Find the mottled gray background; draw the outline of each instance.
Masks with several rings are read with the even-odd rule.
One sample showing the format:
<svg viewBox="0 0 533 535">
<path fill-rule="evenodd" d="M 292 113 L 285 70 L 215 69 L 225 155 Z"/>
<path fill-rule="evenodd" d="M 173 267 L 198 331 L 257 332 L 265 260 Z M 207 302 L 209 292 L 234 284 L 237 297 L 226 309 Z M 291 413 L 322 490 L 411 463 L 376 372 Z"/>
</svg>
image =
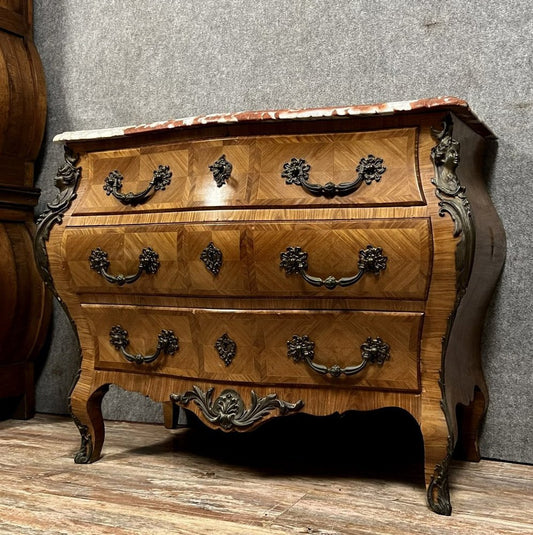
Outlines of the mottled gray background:
<svg viewBox="0 0 533 535">
<path fill-rule="evenodd" d="M 322 1 L 318 0 L 172 0 L 35 0 L 35 38 L 44 66 L 48 87 L 48 127 L 37 181 L 43 192 L 39 211 L 56 196 L 52 180 L 62 159 L 62 149 L 51 144 L 52 137 L 59 132 L 143 123 L 200 114 L 256 109 L 360 104 L 448 95 L 463 97 L 499 137 L 499 149 L 489 182 L 490 192 L 503 221 L 509 239 L 506 268 L 489 313 L 483 347 L 484 362 L 491 395 L 491 403 L 482 436 L 482 453 L 485 457 L 533 463 L 532 387 L 533 351 L 531 341 L 533 314 L 530 260 L 532 256 L 533 89 L 533 5 L 531 1 L 451 0 Z M 37 387 L 37 407 L 40 412 L 66 413 L 69 386 L 79 366 L 72 331 L 62 312 L 56 306 L 51 340 Z M 141 396 L 112 389 L 103 402 L 106 418 L 161 420 L 161 408 Z"/>
</svg>

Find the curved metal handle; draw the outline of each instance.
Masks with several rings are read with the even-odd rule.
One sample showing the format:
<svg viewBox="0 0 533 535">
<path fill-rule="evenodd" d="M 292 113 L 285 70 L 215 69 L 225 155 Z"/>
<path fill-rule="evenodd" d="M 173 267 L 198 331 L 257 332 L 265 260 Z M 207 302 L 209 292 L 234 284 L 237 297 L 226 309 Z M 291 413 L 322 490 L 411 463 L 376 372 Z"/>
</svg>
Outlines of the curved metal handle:
<svg viewBox="0 0 533 535">
<path fill-rule="evenodd" d="M 359 255 L 358 267 L 359 269 L 358 273 L 351 277 L 343 277 L 339 279 L 330 276 L 325 279 L 309 275 L 306 271 L 308 267 L 307 260 L 309 254 L 297 246 L 288 246 L 285 252 L 280 253 L 281 262 L 280 267 L 284 269 L 287 275 L 296 273 L 302 276 L 305 281 L 314 286 L 319 287 L 323 286 L 331 290 L 338 286 L 344 287 L 349 286 L 359 281 L 366 272 L 377 273 L 382 270 L 386 270 L 387 257 L 383 256 L 381 248 L 368 245 L 366 249 L 360 250 Z"/>
<path fill-rule="evenodd" d="M 145 364 L 153 362 L 158 358 L 161 352 L 168 355 L 172 355 L 179 350 L 179 341 L 172 330 L 161 330 L 158 336 L 158 342 L 155 354 L 146 356 L 139 354 L 130 354 L 124 349 L 129 345 L 128 332 L 120 325 L 116 325 L 111 328 L 109 335 L 110 337 L 110 344 L 120 351 L 126 360 L 138 364 Z"/>
<path fill-rule="evenodd" d="M 343 368 L 336 364 L 329 367 L 325 365 L 315 363 L 313 360 L 315 343 L 306 335 L 303 336 L 293 335 L 292 339 L 287 341 L 287 345 L 288 349 L 287 356 L 297 362 L 304 361 L 316 372 L 323 375 L 329 374 L 333 377 L 338 377 L 342 375 L 350 376 L 358 373 L 364 369 L 368 363 L 382 365 L 385 361 L 390 359 L 390 347 L 380 337 L 374 338 L 369 337 L 360 347 L 362 360 L 360 364 Z"/>
<path fill-rule="evenodd" d="M 329 182 L 323 185 L 309 183 L 309 173 L 311 166 L 303 159 L 293 158 L 288 162 L 283 165 L 283 171 L 281 175 L 285 180 L 286 184 L 293 184 L 302 186 L 303 189 L 312 195 L 330 198 L 337 196 L 345 196 L 350 194 L 357 190 L 364 181 L 368 186 L 374 181 L 379 182 L 386 169 L 383 165 L 383 159 L 369 154 L 366 158 L 362 158 L 356 168 L 357 177 L 353 181 L 336 184 Z"/>
<path fill-rule="evenodd" d="M 130 192 L 125 194 L 121 193 L 122 183 L 124 178 L 121 173 L 117 170 L 112 171 L 105 179 L 103 188 L 108 196 L 111 194 L 123 204 L 133 206 L 144 203 L 150 199 L 157 190 L 165 190 L 166 186 L 170 185 L 172 175 L 169 166 L 158 165 L 158 169 L 153 171 L 153 177 L 148 186 L 144 191 L 137 193 Z"/>
<path fill-rule="evenodd" d="M 159 255 L 150 247 L 144 248 L 139 256 L 139 261 L 138 272 L 133 275 L 123 275 L 121 274 L 114 276 L 107 273 L 110 263 L 108 259 L 108 253 L 98 247 L 92 251 L 89 257 L 90 269 L 92 269 L 102 276 L 108 283 L 115 283 L 121 286 L 125 284 L 130 284 L 134 282 L 145 272 L 148 274 L 156 274 L 160 266 Z"/>
</svg>

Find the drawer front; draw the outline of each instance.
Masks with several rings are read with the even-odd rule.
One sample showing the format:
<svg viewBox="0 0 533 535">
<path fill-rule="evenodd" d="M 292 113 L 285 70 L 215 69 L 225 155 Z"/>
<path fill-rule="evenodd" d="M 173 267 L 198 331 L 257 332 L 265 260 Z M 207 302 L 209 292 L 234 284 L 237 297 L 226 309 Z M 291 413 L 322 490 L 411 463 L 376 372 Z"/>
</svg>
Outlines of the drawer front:
<svg viewBox="0 0 533 535">
<path fill-rule="evenodd" d="M 79 199 L 74 203 L 73 215 L 124 213 L 166 210 L 183 208 L 187 206 L 191 189 L 190 156 L 186 145 L 170 149 L 166 148 L 134 149 L 90 153 L 82 170 L 82 185 L 79 192 Z M 161 165 L 172 175 L 162 186 L 150 188 L 150 184 Z M 118 199 L 113 192 L 119 197 L 134 194 L 135 201 Z M 110 184 L 117 178 L 116 171 L 121 175 L 120 184 L 115 183 L 114 187 Z"/>
<path fill-rule="evenodd" d="M 405 313 L 342 311 L 233 311 L 92 305 L 83 305 L 97 346 L 96 368 L 124 370 L 142 373 L 173 375 L 220 382 L 352 387 L 415 391 L 419 388 L 419 339 L 423 313 Z M 122 343 L 116 335 L 117 327 L 128 332 L 125 353 L 150 358 L 157 352 L 158 336 L 162 330 L 172 331 L 177 340 L 174 355 L 166 354 L 163 348 L 153 363 L 130 362 L 116 345 Z M 383 362 L 366 360 L 363 348 L 380 352 Z M 309 363 L 296 349 L 304 343 L 313 347 Z M 115 334 L 114 345 L 110 342 L 112 328 Z"/>
<path fill-rule="evenodd" d="M 305 205 L 329 206 L 408 205 L 424 204 L 424 200 L 419 183 L 416 160 L 417 128 L 408 128 L 346 134 L 248 137 L 199 141 L 156 147 L 146 147 L 89 154 L 83 173 L 84 187 L 74 208 L 74 214 L 122 213 L 208 207 L 282 206 Z M 308 167 L 306 183 L 323 186 L 327 184 L 349 184 L 342 193 L 317 195 L 285 174 L 292 159 L 305 162 Z M 168 180 L 160 190 L 150 184 L 160 166 L 168 167 Z M 124 196 L 130 192 L 136 194 L 129 200 Z"/>
<path fill-rule="evenodd" d="M 75 291 L 81 293 L 156 294 L 160 295 L 314 297 L 353 297 L 425 300 L 429 280 L 431 248 L 428 219 L 358 221 L 286 222 L 196 225 L 172 225 L 69 229 L 65 233 L 65 255 Z M 291 248 L 306 256 L 306 268 L 300 271 L 290 270 L 282 260 Z M 149 247 L 158 255 L 158 270 L 140 270 L 140 256 Z M 367 255 L 369 244 L 375 251 L 381 251 L 381 263 L 375 270 L 365 271 L 360 265 Z M 97 269 L 105 252 L 106 273 L 116 280 L 110 281 Z M 140 272 L 139 279 L 122 284 L 120 276 L 132 277 Z M 328 282 L 334 279 L 339 283 L 333 289 Z M 360 277 L 345 287 L 345 280 Z M 317 286 L 310 279 L 322 281 L 322 286 Z"/>
<path fill-rule="evenodd" d="M 278 205 L 347 205 L 354 206 L 377 205 L 403 205 L 424 204 L 424 199 L 419 184 L 416 157 L 417 129 L 411 128 L 344 134 L 263 137 L 256 140 L 256 165 L 259 171 L 258 179 L 252 185 L 251 201 L 255 204 Z M 307 183 L 318 186 L 350 184 L 343 194 L 323 193 L 319 195 L 314 194 L 288 177 L 279 179 L 285 164 L 291 164 L 292 159 L 303 160 L 309 166 Z M 296 164 L 287 166 L 287 171 L 301 168 Z M 362 178 L 360 185 L 355 184 L 359 176 L 358 167 Z"/>
</svg>

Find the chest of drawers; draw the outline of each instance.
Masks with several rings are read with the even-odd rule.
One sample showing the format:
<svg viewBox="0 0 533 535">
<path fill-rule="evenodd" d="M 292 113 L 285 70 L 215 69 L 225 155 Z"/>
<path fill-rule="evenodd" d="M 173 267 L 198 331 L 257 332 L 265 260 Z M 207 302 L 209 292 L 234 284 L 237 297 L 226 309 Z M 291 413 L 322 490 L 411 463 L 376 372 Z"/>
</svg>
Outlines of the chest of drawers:
<svg viewBox="0 0 533 535">
<path fill-rule="evenodd" d="M 208 116 L 130 128 L 63 134 L 56 140 L 66 145 L 65 161 L 55 180 L 60 193 L 40 217 L 35 249 L 42 276 L 60 300 L 77 330 L 82 353 L 82 366 L 70 399 L 73 416 L 82 436 L 75 462 L 88 463 L 99 458 L 105 436 L 100 403 L 110 383 L 163 402 L 168 425 L 177 406 L 191 410 L 208 426 L 226 431 L 247 431 L 276 416 L 304 413 L 315 415 L 398 407 L 410 413 L 420 426 L 424 442 L 427 497 L 431 509 L 449 515 L 448 464 L 457 445 L 469 460 L 479 459 L 477 440 L 479 424 L 486 409 L 487 393 L 480 362 L 479 342 L 484 312 L 504 260 L 504 232 L 484 187 L 482 172 L 484 148 L 492 135 L 460 99 L 443 98 L 372 106 Z"/>
</svg>

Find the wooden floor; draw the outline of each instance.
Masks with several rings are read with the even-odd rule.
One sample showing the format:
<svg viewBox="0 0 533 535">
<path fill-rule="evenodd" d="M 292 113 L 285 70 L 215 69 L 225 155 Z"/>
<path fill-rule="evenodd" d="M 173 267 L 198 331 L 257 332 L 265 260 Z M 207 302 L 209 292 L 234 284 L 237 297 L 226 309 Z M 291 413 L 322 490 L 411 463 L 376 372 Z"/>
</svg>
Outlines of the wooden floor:
<svg viewBox="0 0 533 535">
<path fill-rule="evenodd" d="M 91 465 L 75 465 L 71 457 L 80 444 L 77 430 L 69 418 L 40 415 L 29 421 L 6 420 L 0 423 L 0 534 L 173 534 L 275 534 L 398 534 L 405 535 L 416 534 L 533 534 L 533 467 L 492 461 L 477 463 L 454 462 L 451 469 L 452 517 L 439 516 L 426 509 L 423 483 L 417 473 L 421 466 L 416 459 L 421 451 L 414 445 L 406 462 L 384 463 L 385 453 L 396 451 L 401 437 L 393 443 L 384 439 L 378 444 L 342 429 L 343 422 L 286 420 L 284 425 L 273 424 L 265 431 L 238 435 L 222 435 L 197 427 L 169 431 L 158 425 L 106 422 L 107 434 L 103 459 Z M 379 453 L 371 456 L 367 447 Z"/>
</svg>

